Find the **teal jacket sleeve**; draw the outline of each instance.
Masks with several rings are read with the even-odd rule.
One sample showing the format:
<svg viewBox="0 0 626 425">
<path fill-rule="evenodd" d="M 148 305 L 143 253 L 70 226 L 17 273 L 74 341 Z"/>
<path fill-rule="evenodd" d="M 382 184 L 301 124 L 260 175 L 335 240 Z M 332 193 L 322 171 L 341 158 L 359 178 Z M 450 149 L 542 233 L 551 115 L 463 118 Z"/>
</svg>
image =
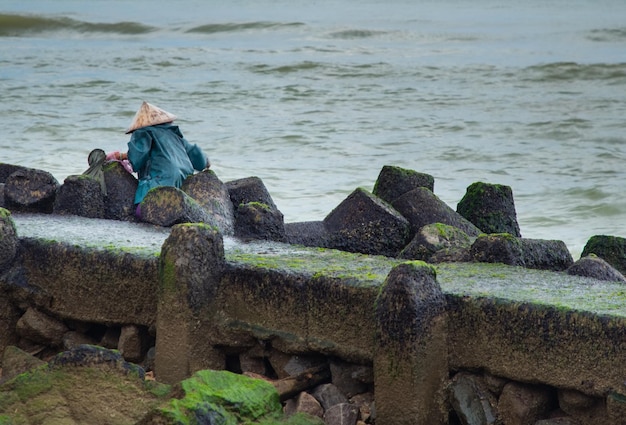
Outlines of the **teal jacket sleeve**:
<svg viewBox="0 0 626 425">
<path fill-rule="evenodd" d="M 128 143 L 128 159 L 136 172 L 139 172 L 144 169 L 149 159 L 152 146 L 152 138 L 148 131 L 143 131 L 140 129 L 132 133 L 131 139 Z"/>
</svg>

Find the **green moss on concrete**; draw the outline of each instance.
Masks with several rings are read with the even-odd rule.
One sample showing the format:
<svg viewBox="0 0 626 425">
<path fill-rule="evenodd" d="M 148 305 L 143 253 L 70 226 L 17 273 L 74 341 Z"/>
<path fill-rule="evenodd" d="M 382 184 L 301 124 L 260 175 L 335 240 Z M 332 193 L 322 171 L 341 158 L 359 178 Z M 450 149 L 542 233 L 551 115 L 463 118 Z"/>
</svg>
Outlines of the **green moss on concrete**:
<svg viewBox="0 0 626 425">
<path fill-rule="evenodd" d="M 226 260 L 236 264 L 243 264 L 262 269 L 282 270 L 287 272 L 298 273 L 317 278 L 331 278 L 344 279 L 355 284 L 369 285 L 382 283 L 392 267 L 403 261 L 381 256 L 375 256 L 360 254 L 355 254 L 337 250 L 320 248 L 307 248 L 294 246 L 285 252 L 274 254 L 267 252 L 263 254 L 253 253 L 238 249 L 233 249 L 226 252 Z"/>
<path fill-rule="evenodd" d="M 437 265 L 437 279 L 445 293 L 456 295 L 496 298 L 504 300 L 554 306 L 559 308 L 590 312 L 603 315 L 611 315 L 626 317 L 626 286 L 616 282 L 606 282 L 579 276 L 572 276 L 565 273 L 531 269 L 521 267 L 487 263 L 448 263 Z"/>
</svg>

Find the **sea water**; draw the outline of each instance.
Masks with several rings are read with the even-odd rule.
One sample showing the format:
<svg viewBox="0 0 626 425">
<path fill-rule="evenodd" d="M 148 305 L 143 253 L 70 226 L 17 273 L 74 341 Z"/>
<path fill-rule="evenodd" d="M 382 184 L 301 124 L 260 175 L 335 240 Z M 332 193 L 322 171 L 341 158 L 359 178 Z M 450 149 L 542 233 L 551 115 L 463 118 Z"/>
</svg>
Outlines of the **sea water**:
<svg viewBox="0 0 626 425">
<path fill-rule="evenodd" d="M 287 222 L 321 220 L 359 186 L 371 191 L 382 166 L 394 165 L 426 173 L 435 177 L 435 194 L 454 209 L 471 183 L 480 181 L 511 186 L 523 237 L 563 240 L 576 257 L 593 234 L 626 235 L 625 167 L 626 153 L 626 3 L 622 0 L 532 0 L 525 2 L 485 0 L 385 0 L 233 0 L 114 0 L 1 0 L 0 5 L 0 112 L 4 123 L 0 143 L 0 161 L 48 170 L 60 181 L 87 168 L 87 154 L 94 148 L 125 151 L 128 138 L 123 132 L 144 99 L 174 114 L 186 138 L 204 148 L 222 182 L 255 175 L 262 179 Z"/>
</svg>

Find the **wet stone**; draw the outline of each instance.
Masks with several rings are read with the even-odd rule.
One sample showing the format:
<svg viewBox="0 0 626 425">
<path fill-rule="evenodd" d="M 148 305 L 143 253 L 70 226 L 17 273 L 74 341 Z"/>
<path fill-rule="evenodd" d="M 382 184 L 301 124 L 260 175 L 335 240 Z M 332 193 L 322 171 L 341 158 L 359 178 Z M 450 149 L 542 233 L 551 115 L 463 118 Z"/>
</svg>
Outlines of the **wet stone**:
<svg viewBox="0 0 626 425">
<path fill-rule="evenodd" d="M 277 208 L 269 192 L 262 181 L 259 177 L 254 176 L 231 181 L 226 183 L 226 187 L 228 191 L 233 205 L 234 205 L 235 211 L 240 205 L 252 202 L 256 202 L 267 205 L 271 209 L 277 209 Z"/>
<path fill-rule="evenodd" d="M 408 242 L 409 234 L 409 223 L 404 217 L 379 198 L 362 189 L 356 189 L 330 213 L 325 217 L 324 222 L 330 235 L 330 247 L 347 251 L 368 254 L 390 256 L 395 257 Z"/>
<path fill-rule="evenodd" d="M 183 191 L 174 187 L 166 186 L 160 186 L 150 190 L 141 203 L 141 220 L 148 223 L 166 227 L 170 227 L 176 224 L 183 223 L 210 223 L 211 221 L 207 213 L 201 205 Z"/>
<path fill-rule="evenodd" d="M 349 403 L 341 403 L 331 407 L 325 411 L 324 415 L 324 419 L 325 425 L 356 425 L 358 419 L 359 411 L 357 407 Z"/>
<path fill-rule="evenodd" d="M 423 226 L 434 223 L 440 223 L 459 228 L 468 235 L 474 237 L 479 235 L 482 231 L 473 224 L 451 208 L 429 190 L 425 188 L 421 187 L 410 191 L 402 195 L 392 202 L 392 206 L 409 221 L 411 228 L 411 235 L 415 235 L 419 230 Z"/>
<path fill-rule="evenodd" d="M 210 170 L 206 170 L 188 177 L 184 182 L 181 189 L 194 199 L 207 211 L 211 224 L 215 225 L 223 235 L 233 235 L 235 218 L 234 215 L 234 208 L 226 185 L 220 181 L 216 174 Z"/>
<path fill-rule="evenodd" d="M 434 190 L 434 177 L 428 174 L 422 173 L 416 171 L 395 166 L 384 165 L 382 168 L 377 179 L 372 193 L 390 204 L 403 194 L 419 187 L 423 187 L 433 192 Z"/>
<path fill-rule="evenodd" d="M 626 275 L 626 238 L 615 236 L 599 235 L 595 235 L 588 240 L 580 257 L 585 257 L 591 254 L 594 254 L 607 262 L 621 273 Z"/>
<path fill-rule="evenodd" d="M 34 342 L 54 347 L 58 347 L 62 346 L 64 334 L 69 330 L 62 322 L 35 309 L 29 308 L 19 320 L 16 328 L 18 334 L 22 337 Z"/>
<path fill-rule="evenodd" d="M 5 185 L 5 201 L 7 208 L 13 211 L 29 212 L 52 213 L 54 202 L 60 185 L 50 172 L 41 170 L 24 168 L 14 172 L 7 179 Z"/>
<path fill-rule="evenodd" d="M 590 254 L 578 260 L 567 269 L 567 273 L 570 275 L 584 276 L 606 281 L 612 281 L 626 283 L 626 277 L 607 262 L 593 254 Z"/>
<path fill-rule="evenodd" d="M 82 176 L 70 176 L 65 179 L 64 183 L 60 188 L 54 204 L 53 211 L 56 214 L 70 214 L 92 218 L 104 218 L 105 214 L 104 204 L 104 197 L 99 182 L 91 177 Z"/>
<path fill-rule="evenodd" d="M 517 220 L 515 206 L 511 187 L 504 185 L 476 182 L 469 186 L 465 194 L 457 206 L 457 212 L 467 219 L 479 228 L 486 233 L 508 233 L 517 237 L 521 237 L 520 229 Z"/>
</svg>

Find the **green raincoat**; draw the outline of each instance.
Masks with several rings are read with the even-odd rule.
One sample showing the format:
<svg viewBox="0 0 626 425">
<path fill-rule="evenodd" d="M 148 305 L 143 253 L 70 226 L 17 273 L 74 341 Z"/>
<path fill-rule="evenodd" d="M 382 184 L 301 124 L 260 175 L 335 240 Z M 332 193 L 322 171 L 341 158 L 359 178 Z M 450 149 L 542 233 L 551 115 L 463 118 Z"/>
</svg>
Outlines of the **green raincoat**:
<svg viewBox="0 0 626 425">
<path fill-rule="evenodd" d="M 197 145 L 189 143 L 183 136 L 178 126 L 167 123 L 140 128 L 134 131 L 128 144 L 128 159 L 138 176 L 139 181 L 134 201 L 135 205 L 140 203 L 150 189 L 159 186 L 172 186 L 180 188 L 184 180 L 196 170 L 200 171 L 206 168 L 208 164 L 208 158 Z"/>
</svg>

